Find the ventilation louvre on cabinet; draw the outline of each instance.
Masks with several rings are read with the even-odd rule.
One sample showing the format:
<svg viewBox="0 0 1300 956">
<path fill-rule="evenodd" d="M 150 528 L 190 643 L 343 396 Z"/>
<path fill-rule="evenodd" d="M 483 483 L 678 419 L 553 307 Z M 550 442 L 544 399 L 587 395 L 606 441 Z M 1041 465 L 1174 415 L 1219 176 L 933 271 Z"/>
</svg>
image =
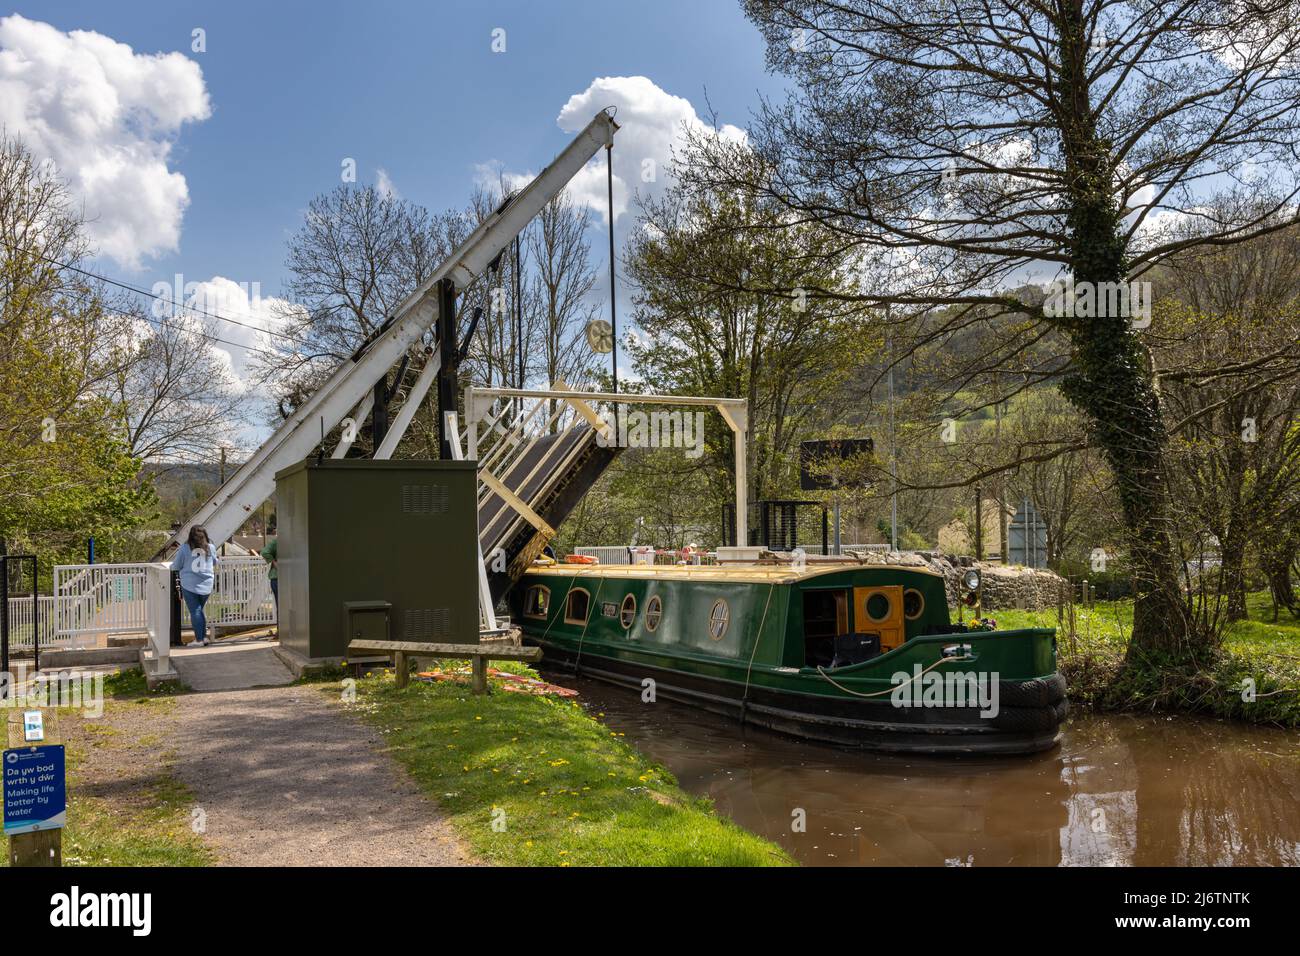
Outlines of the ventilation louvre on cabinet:
<svg viewBox="0 0 1300 956">
<path fill-rule="evenodd" d="M 438 608 L 436 609 L 409 609 L 404 612 L 404 638 L 408 640 L 418 640 L 451 636 L 451 612 L 449 608 Z"/>
<path fill-rule="evenodd" d="M 423 485 L 403 484 L 402 489 L 402 511 L 406 514 L 446 514 L 448 507 L 449 495 L 447 486 L 441 484 Z"/>
</svg>

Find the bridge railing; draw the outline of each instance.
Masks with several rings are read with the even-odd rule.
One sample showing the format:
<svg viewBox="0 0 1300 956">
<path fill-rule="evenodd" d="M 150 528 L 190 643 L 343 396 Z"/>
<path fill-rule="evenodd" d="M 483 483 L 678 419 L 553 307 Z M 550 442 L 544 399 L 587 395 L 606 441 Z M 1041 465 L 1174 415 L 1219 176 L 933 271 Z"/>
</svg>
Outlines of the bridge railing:
<svg viewBox="0 0 1300 956">
<path fill-rule="evenodd" d="M 146 590 L 150 565 L 138 563 L 55 566 L 53 576 L 54 594 L 39 597 L 40 640 L 42 648 L 93 645 L 106 635 L 146 633 L 150 626 L 150 603 Z M 270 626 L 276 624 L 276 609 L 269 582 L 267 564 L 259 555 L 220 558 L 216 564 L 213 593 L 205 609 L 208 623 L 217 627 Z M 20 650 L 31 649 L 34 635 L 32 598 L 11 598 L 9 608 L 11 647 Z M 188 611 L 181 602 L 182 627 L 190 627 Z"/>
<path fill-rule="evenodd" d="M 276 609 L 268 575 L 268 564 L 260 556 L 220 557 L 215 566 L 213 592 L 204 609 L 207 625 L 218 627 L 272 625 L 276 624 Z M 188 610 L 182 602 L 182 628 L 191 627 Z"/>
<path fill-rule="evenodd" d="M 51 643 L 57 646 L 92 642 L 100 635 L 142 632 L 147 626 L 145 587 L 146 564 L 59 565 L 53 569 L 54 634 Z"/>
</svg>

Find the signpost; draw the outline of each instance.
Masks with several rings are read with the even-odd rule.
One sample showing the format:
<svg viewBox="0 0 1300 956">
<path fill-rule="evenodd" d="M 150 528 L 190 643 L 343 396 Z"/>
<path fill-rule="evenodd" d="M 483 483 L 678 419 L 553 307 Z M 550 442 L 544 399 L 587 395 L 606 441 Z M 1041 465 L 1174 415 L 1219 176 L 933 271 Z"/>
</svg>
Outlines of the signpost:
<svg viewBox="0 0 1300 956">
<path fill-rule="evenodd" d="M 800 488 L 805 491 L 828 490 L 836 492 L 833 498 L 833 548 L 830 553 L 841 554 L 841 526 L 839 489 L 846 487 L 866 487 L 863 464 L 873 453 L 873 440 L 869 438 L 844 438 L 839 439 L 803 441 L 800 445 Z M 824 541 L 823 552 L 827 552 Z"/>
<path fill-rule="evenodd" d="M 4 834 L 9 836 L 10 866 L 61 866 L 61 833 L 66 821 L 66 783 L 65 748 L 59 741 L 56 711 L 32 709 L 24 711 L 11 711 L 7 725 L 9 746 L 3 753 Z"/>
</svg>

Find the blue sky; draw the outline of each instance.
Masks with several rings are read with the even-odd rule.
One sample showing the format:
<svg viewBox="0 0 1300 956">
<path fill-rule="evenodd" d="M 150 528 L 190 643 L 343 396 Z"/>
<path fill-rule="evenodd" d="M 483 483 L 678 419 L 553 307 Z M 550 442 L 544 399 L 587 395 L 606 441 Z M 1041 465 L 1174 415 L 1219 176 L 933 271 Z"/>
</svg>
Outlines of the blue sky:
<svg viewBox="0 0 1300 956">
<path fill-rule="evenodd" d="M 93 31 L 127 46 L 137 55 L 178 52 L 199 65 L 211 115 L 181 123 L 167 134 L 166 168 L 183 176 L 189 201 L 180 221 L 176 250 L 141 255 L 136 262 L 100 259 L 104 272 L 147 287 L 178 272 L 197 282 L 216 276 L 260 284 L 264 296 L 281 291 L 285 245 L 310 198 L 339 184 L 342 158 L 355 157 L 362 182 L 384 169 L 400 195 L 436 210 L 465 203 L 480 164 L 497 161 L 510 171 L 536 171 L 570 139 L 555 120 L 569 97 L 587 90 L 595 78 L 645 76 L 666 93 L 685 98 L 704 116 L 707 98 L 723 122 L 744 126 L 761 93 L 777 92 L 781 81 L 764 73 L 762 43 L 735 3 L 724 0 L 660 0 L 650 3 L 533 0 L 529 2 L 213 3 L 153 2 L 110 4 L 95 2 L 18 3 L 12 11 L 62 31 Z M 506 52 L 492 53 L 492 30 L 505 29 Z M 206 52 L 191 52 L 192 30 L 205 30 Z"/>
</svg>

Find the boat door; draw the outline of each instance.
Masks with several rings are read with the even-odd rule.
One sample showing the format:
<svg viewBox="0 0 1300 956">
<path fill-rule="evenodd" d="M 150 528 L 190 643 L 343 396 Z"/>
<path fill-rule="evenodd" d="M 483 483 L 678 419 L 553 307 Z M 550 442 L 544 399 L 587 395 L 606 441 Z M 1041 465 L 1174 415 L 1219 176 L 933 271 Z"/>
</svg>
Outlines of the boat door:
<svg viewBox="0 0 1300 956">
<path fill-rule="evenodd" d="M 879 634 L 881 651 L 886 652 L 899 646 L 905 641 L 903 602 L 903 586 L 854 587 L 855 631 Z"/>
</svg>

